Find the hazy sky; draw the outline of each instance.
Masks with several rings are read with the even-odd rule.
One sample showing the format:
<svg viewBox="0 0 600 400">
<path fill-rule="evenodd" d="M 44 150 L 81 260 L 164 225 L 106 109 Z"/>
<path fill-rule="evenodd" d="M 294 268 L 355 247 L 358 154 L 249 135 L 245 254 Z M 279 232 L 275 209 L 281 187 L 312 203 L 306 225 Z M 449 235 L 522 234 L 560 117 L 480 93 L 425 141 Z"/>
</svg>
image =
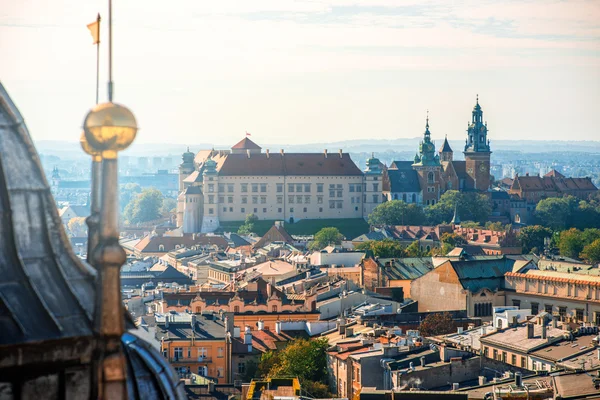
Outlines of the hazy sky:
<svg viewBox="0 0 600 400">
<path fill-rule="evenodd" d="M 128 105 L 138 117 L 140 142 L 197 143 L 236 143 L 247 129 L 258 144 L 337 141 L 347 139 L 415 137 L 422 134 L 426 110 L 430 111 L 432 136 L 462 139 L 478 92 L 492 139 L 535 139 L 600 140 L 600 0 L 541 1 L 359 0 L 171 0 L 113 0 L 115 101 Z M 100 12 L 103 18 L 103 40 L 107 37 L 107 0 L 0 0 L 0 78 L 24 115 L 34 139 L 78 140 L 82 120 L 95 99 L 95 49 L 86 26 Z M 102 41 L 101 99 L 106 99 L 107 40 Z"/>
</svg>

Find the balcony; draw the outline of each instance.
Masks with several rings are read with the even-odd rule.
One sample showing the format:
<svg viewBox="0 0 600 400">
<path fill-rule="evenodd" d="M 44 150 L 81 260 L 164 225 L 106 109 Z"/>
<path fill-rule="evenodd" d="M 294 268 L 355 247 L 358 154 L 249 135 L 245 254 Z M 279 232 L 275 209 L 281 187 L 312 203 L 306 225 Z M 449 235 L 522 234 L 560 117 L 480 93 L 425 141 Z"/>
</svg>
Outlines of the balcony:
<svg viewBox="0 0 600 400">
<path fill-rule="evenodd" d="M 213 360 L 211 359 L 213 358 L 206 356 L 202 357 L 173 357 L 169 358 L 169 362 L 172 363 L 209 363 Z"/>
</svg>

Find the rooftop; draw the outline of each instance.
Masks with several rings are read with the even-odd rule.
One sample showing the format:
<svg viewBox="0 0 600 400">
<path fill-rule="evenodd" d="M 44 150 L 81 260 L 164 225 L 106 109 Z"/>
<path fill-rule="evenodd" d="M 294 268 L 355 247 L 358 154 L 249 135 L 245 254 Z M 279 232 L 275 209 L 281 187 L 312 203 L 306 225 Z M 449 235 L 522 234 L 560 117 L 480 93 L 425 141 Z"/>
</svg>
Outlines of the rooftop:
<svg viewBox="0 0 600 400">
<path fill-rule="evenodd" d="M 499 346 L 506 347 L 525 352 L 530 352 L 549 343 L 551 338 L 562 338 L 567 331 L 547 325 L 547 339 L 542 339 L 542 326 L 538 324 L 534 324 L 534 334 L 532 339 L 527 338 L 527 326 L 525 325 L 501 330 L 480 339 L 483 344 L 497 345 Z"/>
</svg>

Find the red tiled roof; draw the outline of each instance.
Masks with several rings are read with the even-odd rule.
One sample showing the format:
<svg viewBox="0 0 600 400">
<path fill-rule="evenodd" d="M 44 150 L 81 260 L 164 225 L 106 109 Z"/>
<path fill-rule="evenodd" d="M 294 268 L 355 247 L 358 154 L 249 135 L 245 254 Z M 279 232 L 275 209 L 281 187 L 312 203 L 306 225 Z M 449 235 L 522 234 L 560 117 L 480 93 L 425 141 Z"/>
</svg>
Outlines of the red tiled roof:
<svg viewBox="0 0 600 400">
<path fill-rule="evenodd" d="M 254 150 L 261 149 L 261 147 L 259 146 L 251 140 L 246 137 L 240 141 L 233 146 L 232 145 L 232 149 L 242 149 L 246 150 L 247 149 Z"/>
<path fill-rule="evenodd" d="M 326 155 L 320 153 L 279 153 L 271 154 L 262 153 L 258 154 L 229 154 L 216 160 L 218 171 L 220 176 L 246 176 L 250 175 L 275 176 L 293 175 L 306 176 L 362 176 L 362 172 L 351 159 L 349 154 L 343 152 L 341 158 L 338 152 Z"/>
<path fill-rule="evenodd" d="M 138 242 L 134 247 L 137 251 L 149 253 L 165 252 L 165 253 L 176 249 L 176 246 L 184 247 L 188 247 L 196 245 L 216 245 L 225 249 L 228 245 L 228 241 L 224 238 L 220 236 L 198 235 L 170 236 L 158 236 L 148 235 Z M 164 246 L 164 250 L 159 250 L 161 245 Z"/>
<path fill-rule="evenodd" d="M 565 176 L 559 172 L 554 169 L 553 169 L 547 173 L 543 176 L 545 177 L 551 177 L 564 178 Z"/>
</svg>

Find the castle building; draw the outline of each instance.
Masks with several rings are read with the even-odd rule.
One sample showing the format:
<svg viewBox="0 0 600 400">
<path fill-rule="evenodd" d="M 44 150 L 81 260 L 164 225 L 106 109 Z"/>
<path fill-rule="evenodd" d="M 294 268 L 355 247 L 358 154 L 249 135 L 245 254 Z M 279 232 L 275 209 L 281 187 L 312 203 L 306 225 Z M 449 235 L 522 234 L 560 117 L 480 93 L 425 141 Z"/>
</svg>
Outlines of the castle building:
<svg viewBox="0 0 600 400">
<path fill-rule="evenodd" d="M 408 203 L 415 203 L 426 206 L 436 204 L 442 194 L 448 190 L 487 192 L 491 185 L 490 170 L 490 159 L 491 153 L 489 141 L 487 137 L 487 123 L 483 123 L 483 112 L 477 98 L 467 130 L 467 136 L 463 153 L 465 160 L 454 160 L 453 152 L 446 137 L 436 155 L 434 144 L 431 139 L 429 120 L 427 117 L 424 135 L 419 147 L 419 151 L 415 156 L 414 162 L 406 161 L 394 161 L 385 172 L 389 181 L 389 189 L 383 193 L 386 200 L 402 200 Z"/>
<path fill-rule="evenodd" d="M 277 153 L 263 152 L 261 147 L 246 137 L 228 150 L 207 150 L 198 152 L 194 157 L 189 151 L 183 154 L 183 161 L 180 167 L 180 194 L 178 200 L 178 226 L 183 227 L 183 233 L 211 232 L 216 230 L 223 221 L 243 221 L 250 212 L 264 220 L 281 220 L 293 222 L 303 219 L 363 218 L 376 206 L 382 202 L 382 171 L 379 160 L 375 158 L 370 159 L 365 173 L 358 168 L 349 155 L 341 150 L 337 153 L 287 153 L 282 150 Z"/>
</svg>

